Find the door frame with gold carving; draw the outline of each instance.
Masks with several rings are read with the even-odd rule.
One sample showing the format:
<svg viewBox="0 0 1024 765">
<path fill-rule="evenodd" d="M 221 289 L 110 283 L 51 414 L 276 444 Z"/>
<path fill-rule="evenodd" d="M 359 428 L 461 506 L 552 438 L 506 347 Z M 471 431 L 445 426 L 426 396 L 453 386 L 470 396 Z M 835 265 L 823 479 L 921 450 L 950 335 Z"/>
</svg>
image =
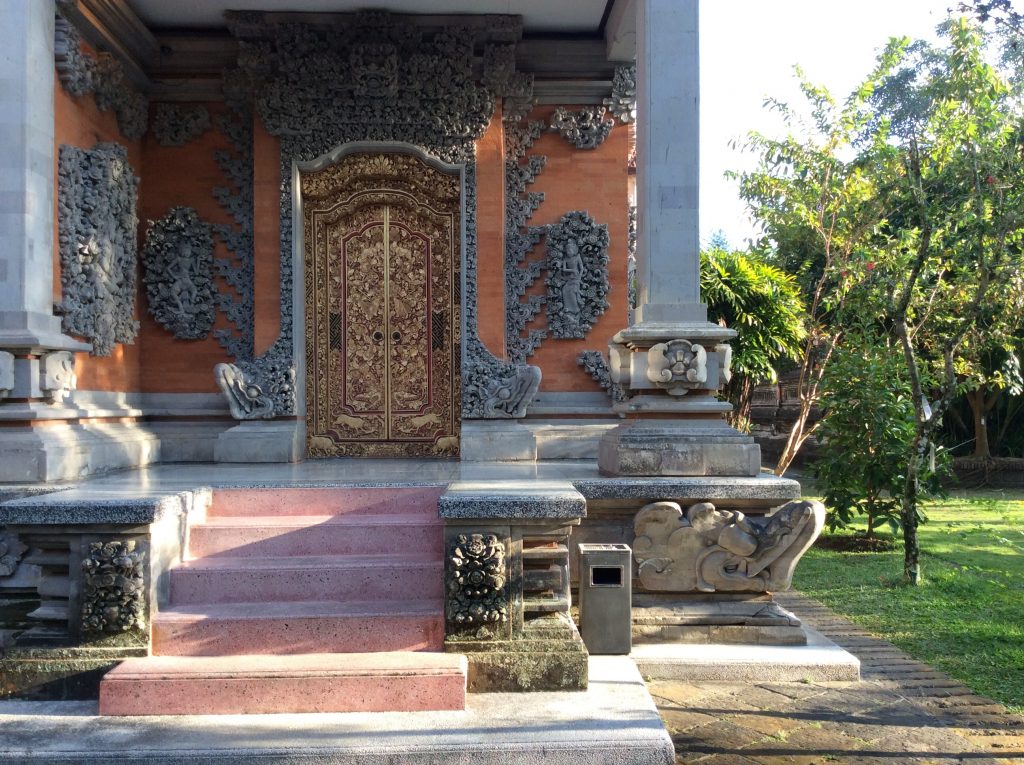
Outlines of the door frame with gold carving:
<svg viewBox="0 0 1024 765">
<path fill-rule="evenodd" d="M 296 381 L 297 411 L 302 415 L 307 415 L 309 411 L 307 396 L 309 373 L 307 361 L 307 296 L 305 224 L 302 176 L 326 169 L 355 154 L 400 154 L 413 157 L 434 169 L 457 178 L 459 187 L 458 242 L 458 255 L 457 304 L 452 307 L 459 312 L 453 330 L 453 339 L 458 349 L 453 383 L 456 387 L 456 404 L 461 380 L 461 370 L 464 363 L 464 344 L 459 341 L 465 336 L 466 305 L 466 182 L 464 165 L 445 163 L 417 146 L 404 143 L 364 141 L 345 144 L 310 162 L 293 163 L 292 182 L 293 304 L 294 308 L 293 325 L 295 329 L 294 357 L 296 364 Z M 458 457 L 457 435 L 454 450 L 450 443 L 444 448 L 408 456 L 442 456 Z M 307 442 L 307 456 L 327 456 L 331 452 L 319 449 L 315 434 L 311 430 Z M 461 406 L 455 406 L 456 435 L 461 419 Z"/>
</svg>

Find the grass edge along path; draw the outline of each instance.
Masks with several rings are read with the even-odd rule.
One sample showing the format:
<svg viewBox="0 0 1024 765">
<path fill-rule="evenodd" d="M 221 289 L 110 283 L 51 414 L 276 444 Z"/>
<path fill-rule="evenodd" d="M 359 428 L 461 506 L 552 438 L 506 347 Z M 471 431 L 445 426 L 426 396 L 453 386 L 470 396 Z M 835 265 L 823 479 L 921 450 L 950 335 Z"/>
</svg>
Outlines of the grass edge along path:
<svg viewBox="0 0 1024 765">
<path fill-rule="evenodd" d="M 904 585 L 900 580 L 902 549 L 884 552 L 839 552 L 815 546 L 798 565 L 793 586 L 867 630 L 888 640 L 914 657 L 965 683 L 977 693 L 991 697 L 1016 712 L 1024 712 L 1024 502 L 972 496 L 933 503 L 928 507 L 929 522 L 920 527 L 925 583 L 917 588 Z"/>
</svg>

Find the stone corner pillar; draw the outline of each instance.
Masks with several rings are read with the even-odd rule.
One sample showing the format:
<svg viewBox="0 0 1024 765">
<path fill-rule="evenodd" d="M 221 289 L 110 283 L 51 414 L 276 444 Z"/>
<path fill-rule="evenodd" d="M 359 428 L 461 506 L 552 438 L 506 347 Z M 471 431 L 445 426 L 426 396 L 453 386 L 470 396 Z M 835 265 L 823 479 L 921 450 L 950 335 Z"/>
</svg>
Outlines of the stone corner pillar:
<svg viewBox="0 0 1024 765">
<path fill-rule="evenodd" d="M 754 476 L 760 472 L 760 450 L 753 440 L 730 427 L 724 419 L 732 407 L 714 396 L 730 377 L 731 350 L 727 342 L 737 333 L 707 321 L 707 310 L 700 297 L 699 204 L 699 0 L 637 0 L 637 306 L 634 323 L 611 338 L 609 353 L 610 378 L 627 396 L 614 408 L 628 420 L 601 438 L 598 466 L 605 475 Z"/>
</svg>

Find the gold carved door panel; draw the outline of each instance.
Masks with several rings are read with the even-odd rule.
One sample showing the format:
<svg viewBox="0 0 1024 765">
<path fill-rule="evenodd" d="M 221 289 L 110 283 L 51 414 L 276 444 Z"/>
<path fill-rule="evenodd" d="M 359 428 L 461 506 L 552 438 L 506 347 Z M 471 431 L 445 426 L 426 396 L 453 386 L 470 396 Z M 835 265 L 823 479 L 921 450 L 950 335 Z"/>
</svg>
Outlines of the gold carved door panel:
<svg viewBox="0 0 1024 765">
<path fill-rule="evenodd" d="M 385 457 L 456 456 L 459 450 L 460 400 L 459 310 L 461 189 L 459 177 L 444 172 L 415 157 L 401 154 L 352 154 L 326 169 L 302 176 L 306 279 L 307 411 L 309 456 L 364 456 Z"/>
</svg>

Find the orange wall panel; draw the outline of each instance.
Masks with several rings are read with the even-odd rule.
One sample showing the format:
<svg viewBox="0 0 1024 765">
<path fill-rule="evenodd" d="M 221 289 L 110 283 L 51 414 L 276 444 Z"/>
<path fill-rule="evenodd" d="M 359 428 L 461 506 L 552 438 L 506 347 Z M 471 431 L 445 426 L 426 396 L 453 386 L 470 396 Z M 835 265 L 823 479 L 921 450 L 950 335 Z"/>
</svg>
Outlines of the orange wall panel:
<svg viewBox="0 0 1024 765">
<path fill-rule="evenodd" d="M 547 156 L 547 164 L 528 191 L 544 192 L 545 200 L 527 223 L 535 226 L 555 223 L 568 212 L 574 210 L 584 210 L 598 223 L 607 224 L 609 235 L 609 307 L 596 323 L 585 339 L 575 340 L 546 338 L 527 363 L 541 367 L 543 373 L 541 391 L 600 391 L 600 387 L 576 362 L 577 354 L 584 350 L 599 350 L 606 354 L 609 338 L 627 326 L 628 307 L 627 272 L 628 246 L 628 181 L 627 158 L 629 147 L 629 127 L 617 123 L 607 140 L 595 150 L 578 150 L 555 132 L 543 133 L 528 153 Z M 528 119 L 549 121 L 554 107 L 537 107 Z M 525 330 L 546 326 L 546 315 L 543 310 Z M 532 287 L 528 294 L 544 294 L 546 288 L 543 275 Z M 543 257 L 543 240 L 531 254 L 530 259 Z"/>
<path fill-rule="evenodd" d="M 255 349 L 257 356 L 265 351 L 276 341 L 281 329 L 280 272 L 281 255 L 280 234 L 281 167 L 279 138 L 266 132 L 258 118 L 254 115 L 254 245 L 255 293 Z"/>
<path fill-rule="evenodd" d="M 143 159 L 140 142 L 127 140 L 122 137 L 113 111 L 100 112 L 92 96 L 72 97 L 58 83 L 55 89 L 54 105 L 55 113 L 55 143 L 54 188 L 57 189 L 57 165 L 60 145 L 69 145 L 84 149 L 91 149 L 99 142 L 116 142 L 127 146 L 129 162 L 136 176 L 143 177 Z M 97 357 L 84 353 L 76 353 L 76 371 L 79 389 L 123 392 L 139 390 L 140 352 L 141 337 L 137 337 L 133 345 L 116 345 L 110 356 Z M 61 298 L 60 259 L 57 214 L 57 193 L 54 197 L 54 236 L 53 285 L 54 301 L 59 302 Z M 141 280 L 136 301 L 136 317 L 140 311 Z"/>
<path fill-rule="evenodd" d="M 477 259 L 478 329 L 480 338 L 490 351 L 499 357 L 504 357 L 505 353 L 504 229 L 505 225 L 504 135 L 500 101 L 486 132 L 476 144 L 477 168 Z"/>
<path fill-rule="evenodd" d="M 234 221 L 213 196 L 214 187 L 231 187 L 230 181 L 217 164 L 214 156 L 217 151 L 235 152 L 220 130 L 211 129 L 182 146 L 162 146 L 150 133 L 144 138 L 143 153 L 146 171 L 142 181 L 139 210 L 141 240 L 150 222 L 164 216 L 173 206 L 193 207 L 201 219 L 209 223 L 234 225 Z M 140 306 L 142 354 L 141 382 L 143 391 L 165 393 L 218 392 L 213 373 L 214 364 L 231 360 L 212 334 L 203 340 L 179 340 L 152 319 L 143 294 Z M 232 258 L 231 254 L 215 234 L 215 258 Z M 227 110 L 222 104 L 210 102 L 207 106 L 214 121 Z M 232 328 L 223 315 L 218 311 L 213 329 Z M 230 290 L 223 282 L 219 289 Z"/>
</svg>

